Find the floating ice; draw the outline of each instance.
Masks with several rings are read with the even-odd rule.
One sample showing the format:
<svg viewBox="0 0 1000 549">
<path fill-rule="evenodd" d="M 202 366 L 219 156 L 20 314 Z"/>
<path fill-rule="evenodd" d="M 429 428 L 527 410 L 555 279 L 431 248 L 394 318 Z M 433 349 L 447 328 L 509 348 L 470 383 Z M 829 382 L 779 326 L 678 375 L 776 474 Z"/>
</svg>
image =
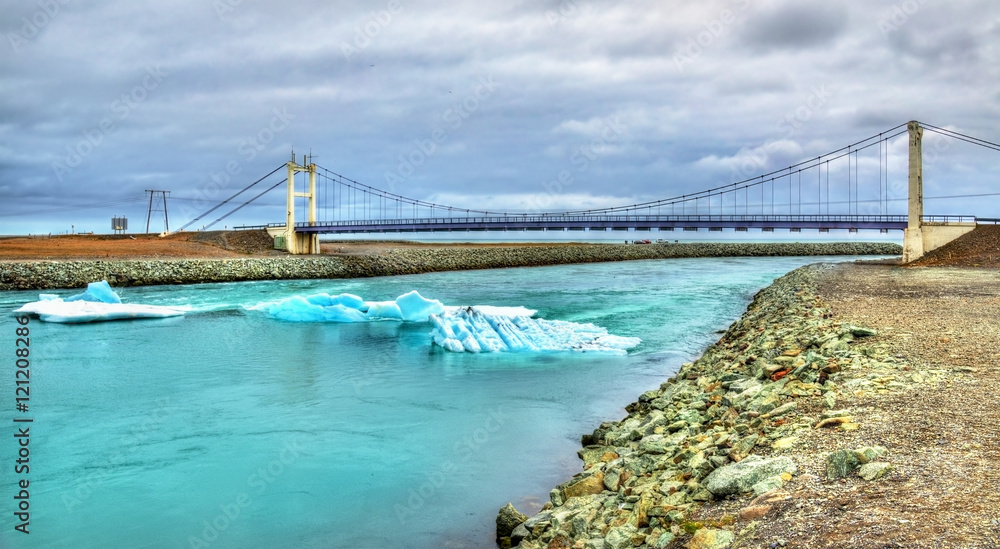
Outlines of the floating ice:
<svg viewBox="0 0 1000 549">
<path fill-rule="evenodd" d="M 119 295 L 113 291 L 106 279 L 101 281 L 88 283 L 87 291 L 63 299 L 64 302 L 86 301 L 93 302 L 111 303 L 114 304 L 121 303 L 121 299 Z M 52 294 L 42 294 L 46 296 Z"/>
<path fill-rule="evenodd" d="M 431 300 L 424 298 L 416 291 L 411 291 L 400 296 L 395 300 L 395 304 L 399 307 L 403 320 L 412 321 L 426 321 L 431 314 L 439 314 L 444 312 L 444 306 L 437 300 Z"/>
<path fill-rule="evenodd" d="M 429 317 L 435 328 L 432 333 L 434 343 L 452 352 L 549 352 L 568 351 L 624 354 L 641 343 L 639 338 L 615 336 L 608 333 L 606 329 L 589 323 L 578 323 L 530 318 L 529 316 L 506 316 L 484 312 L 478 307 L 468 307 Z"/>
<path fill-rule="evenodd" d="M 324 293 L 307 296 L 296 296 L 276 302 L 265 302 L 249 308 L 253 310 L 262 310 L 274 318 L 281 320 L 297 322 L 359 322 L 369 320 L 402 320 L 415 322 L 427 321 L 430 315 L 444 312 L 445 308 L 439 301 L 424 298 L 416 291 L 412 291 L 392 301 L 364 301 L 361 297 L 350 294 L 342 294 L 334 296 Z"/>
<path fill-rule="evenodd" d="M 79 323 L 128 319 L 153 318 L 163 318 L 183 315 L 185 311 L 180 308 L 138 304 L 124 304 L 106 281 L 88 283 L 87 291 L 63 299 L 55 294 L 39 294 L 39 301 L 28 303 L 14 312 L 38 315 L 41 321 L 63 323 Z"/>
<path fill-rule="evenodd" d="M 520 307 L 475 306 L 469 307 L 445 306 L 438 301 L 424 298 L 415 290 L 389 301 L 364 301 L 361 297 L 350 294 L 331 295 L 323 293 L 306 296 L 295 296 L 280 301 L 260 303 L 248 309 L 263 311 L 275 319 L 296 322 L 358 322 L 380 320 L 419 322 L 429 321 L 435 326 L 431 334 L 434 342 L 447 350 L 458 352 L 551 352 L 570 351 L 624 354 L 642 341 L 638 338 L 613 336 L 605 329 L 596 325 L 532 318 L 537 311 Z"/>
<path fill-rule="evenodd" d="M 250 308 L 262 310 L 274 318 L 280 320 L 294 322 L 360 322 L 365 320 L 365 314 L 356 308 L 350 307 L 331 299 L 327 294 L 321 294 L 325 299 L 316 295 L 307 297 L 295 296 L 277 303 L 266 303 Z"/>
</svg>

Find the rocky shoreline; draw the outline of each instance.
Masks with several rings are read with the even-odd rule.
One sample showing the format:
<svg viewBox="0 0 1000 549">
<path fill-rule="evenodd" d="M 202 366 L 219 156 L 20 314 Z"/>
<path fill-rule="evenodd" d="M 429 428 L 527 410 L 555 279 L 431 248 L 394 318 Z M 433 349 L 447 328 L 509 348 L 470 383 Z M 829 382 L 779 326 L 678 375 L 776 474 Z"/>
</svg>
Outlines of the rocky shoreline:
<svg viewBox="0 0 1000 549">
<path fill-rule="evenodd" d="M 695 362 L 683 365 L 678 374 L 627 407 L 628 416 L 620 421 L 603 423 L 593 433 L 582 437 L 583 471 L 550 492 L 550 502 L 530 519 L 508 505 L 497 516 L 497 540 L 500 547 L 606 549 L 687 547 L 693 549 L 721 549 L 734 545 L 743 531 L 734 527 L 737 517 L 729 515 L 713 522 L 693 519 L 700 505 L 715 500 L 747 496 L 737 518 L 745 523 L 766 515 L 774 505 L 790 497 L 780 488 L 801 471 L 789 454 L 802 434 L 830 429 L 848 431 L 858 428 L 847 410 L 837 410 L 838 391 L 850 371 L 886 368 L 899 360 L 874 347 L 857 344 L 857 340 L 875 335 L 871 329 L 837 322 L 816 295 L 816 281 L 823 266 L 806 266 L 788 274 L 757 294 L 744 315 Z M 842 448 L 827 455 L 823 475 L 832 480 L 856 475 L 869 482 L 879 478 L 892 466 L 882 459 L 887 449 L 879 447 Z"/>
<path fill-rule="evenodd" d="M 287 279 L 354 278 L 458 270 L 535 266 L 576 263 L 691 257 L 862 255 L 899 255 L 902 247 L 893 243 L 676 243 L 641 245 L 604 244 L 410 249 L 392 249 L 380 254 L 346 255 L 252 257 L 229 259 L 56 260 L 0 261 L 0 290 L 76 288 L 96 280 L 107 280 L 115 287 L 147 285 Z"/>
</svg>

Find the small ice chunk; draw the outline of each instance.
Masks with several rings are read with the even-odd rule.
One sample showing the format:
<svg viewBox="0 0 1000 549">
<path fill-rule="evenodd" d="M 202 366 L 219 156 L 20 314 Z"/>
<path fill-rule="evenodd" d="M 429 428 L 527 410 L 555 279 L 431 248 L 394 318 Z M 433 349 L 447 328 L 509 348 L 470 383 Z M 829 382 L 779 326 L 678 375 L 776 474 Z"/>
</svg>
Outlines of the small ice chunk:
<svg viewBox="0 0 1000 549">
<path fill-rule="evenodd" d="M 106 280 L 88 283 L 87 290 L 80 294 L 77 294 L 64 299 L 65 302 L 84 301 L 110 303 L 122 303 L 118 294 L 114 292 Z"/>
<path fill-rule="evenodd" d="M 439 314 L 445 311 L 444 306 L 437 300 L 432 300 L 424 298 L 415 290 L 399 296 L 395 301 L 401 313 L 402 319 L 408 321 L 426 321 L 431 314 Z"/>
</svg>

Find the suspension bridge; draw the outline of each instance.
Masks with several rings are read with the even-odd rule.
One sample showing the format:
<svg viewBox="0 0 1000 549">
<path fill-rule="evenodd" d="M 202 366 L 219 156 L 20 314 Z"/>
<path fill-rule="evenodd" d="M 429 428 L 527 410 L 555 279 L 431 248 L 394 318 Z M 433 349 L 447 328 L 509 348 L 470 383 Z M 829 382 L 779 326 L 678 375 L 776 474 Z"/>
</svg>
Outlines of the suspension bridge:
<svg viewBox="0 0 1000 549">
<path fill-rule="evenodd" d="M 319 234 L 436 232 L 443 231 L 666 231 L 777 230 L 863 230 L 904 230 L 904 261 L 913 260 L 974 228 L 979 220 L 973 215 L 924 215 L 922 143 L 924 130 L 1000 152 L 998 144 L 913 120 L 828 153 L 759 176 L 689 194 L 617 207 L 559 212 L 503 212 L 449 206 L 408 197 L 366 185 L 317 165 L 305 157 L 300 165 L 295 157 L 183 226 L 180 231 L 218 210 L 284 170 L 286 177 L 249 198 L 212 223 L 216 223 L 282 185 L 286 185 L 286 221 L 244 228 L 266 228 L 276 238 L 276 246 L 295 254 L 319 254 Z M 894 172 L 890 178 L 890 145 L 908 135 L 908 161 L 905 176 Z M 907 204 L 906 213 L 892 213 L 904 199 Z"/>
</svg>

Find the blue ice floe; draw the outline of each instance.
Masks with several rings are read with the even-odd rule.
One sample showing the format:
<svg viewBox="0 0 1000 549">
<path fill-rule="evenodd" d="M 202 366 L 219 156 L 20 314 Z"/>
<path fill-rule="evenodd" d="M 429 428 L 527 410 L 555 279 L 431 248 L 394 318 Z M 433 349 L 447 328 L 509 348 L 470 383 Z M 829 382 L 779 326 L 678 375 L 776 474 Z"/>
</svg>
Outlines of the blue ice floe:
<svg viewBox="0 0 1000 549">
<path fill-rule="evenodd" d="M 13 312 L 37 315 L 41 321 L 63 323 L 79 323 L 128 319 L 153 318 L 163 318 L 183 315 L 186 310 L 178 308 L 150 305 L 122 303 L 120 296 L 115 292 L 106 281 L 89 283 L 86 291 L 63 299 L 55 294 L 39 294 L 39 301 L 28 303 Z"/>
<path fill-rule="evenodd" d="M 603 328 L 592 324 L 545 320 L 532 318 L 536 311 L 522 307 L 500 307 L 483 305 L 468 307 L 445 306 L 440 301 L 424 298 L 414 290 L 391 301 L 366 301 L 354 294 L 294 296 L 277 302 L 265 302 L 248 308 L 261 311 L 276 319 L 295 322 L 348 322 L 385 321 L 430 322 L 434 328 L 431 334 L 434 343 L 449 351 L 458 352 L 553 352 L 570 351 L 624 354 L 642 341 L 638 338 L 611 335 Z"/>
<path fill-rule="evenodd" d="M 642 343 L 640 338 L 610 335 L 606 329 L 593 324 L 531 318 L 524 315 L 511 316 L 481 311 L 479 307 L 466 307 L 429 317 L 434 327 L 432 334 L 434 343 L 452 352 L 557 352 L 566 351 L 623 354 Z"/>
<path fill-rule="evenodd" d="M 360 322 L 374 320 L 391 320 L 416 322 L 427 321 L 431 314 L 444 312 L 445 308 L 439 301 L 426 299 L 414 290 L 398 297 L 393 301 L 364 301 L 361 297 L 351 294 L 341 294 L 334 296 L 323 293 L 306 296 L 295 296 L 276 302 L 265 302 L 249 307 L 249 309 L 262 311 L 276 319 L 294 322 Z"/>
</svg>

